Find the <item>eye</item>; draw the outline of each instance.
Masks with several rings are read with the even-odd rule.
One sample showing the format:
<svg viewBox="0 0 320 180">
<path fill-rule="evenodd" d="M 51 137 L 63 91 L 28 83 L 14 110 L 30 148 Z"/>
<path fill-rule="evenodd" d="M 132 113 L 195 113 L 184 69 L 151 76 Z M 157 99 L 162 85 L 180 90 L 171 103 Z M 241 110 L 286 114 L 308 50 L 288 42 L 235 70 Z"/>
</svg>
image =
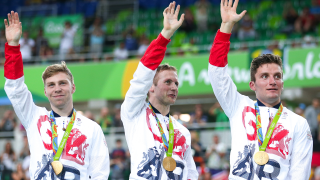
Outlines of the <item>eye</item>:
<svg viewBox="0 0 320 180">
<path fill-rule="evenodd" d="M 275 77 L 276 79 L 280 79 L 281 77 L 281 75 L 276 75 Z"/>
<path fill-rule="evenodd" d="M 175 84 L 178 88 L 179 84 L 177 81 Z"/>
<path fill-rule="evenodd" d="M 262 78 L 265 79 L 267 78 L 267 75 L 262 75 Z"/>
<path fill-rule="evenodd" d="M 164 82 L 167 84 L 170 84 L 170 80 L 168 80 Z"/>
</svg>

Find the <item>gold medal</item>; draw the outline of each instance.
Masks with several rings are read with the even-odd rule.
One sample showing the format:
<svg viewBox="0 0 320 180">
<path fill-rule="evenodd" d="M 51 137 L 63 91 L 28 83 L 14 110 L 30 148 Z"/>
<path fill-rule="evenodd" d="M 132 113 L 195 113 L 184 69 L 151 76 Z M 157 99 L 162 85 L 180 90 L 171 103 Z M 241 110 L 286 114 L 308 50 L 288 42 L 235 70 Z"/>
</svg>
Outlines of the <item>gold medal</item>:
<svg viewBox="0 0 320 180">
<path fill-rule="evenodd" d="M 259 151 L 255 153 L 254 157 L 254 161 L 259 165 L 264 165 L 269 161 L 269 157 L 267 153 L 264 151 Z"/>
<path fill-rule="evenodd" d="M 59 161 L 53 161 L 51 164 L 54 171 L 56 175 L 58 175 L 62 172 L 63 168 L 63 166 L 61 162 Z"/>
<path fill-rule="evenodd" d="M 171 157 L 167 157 L 163 160 L 162 164 L 165 170 L 169 171 L 173 171 L 176 167 L 176 161 Z"/>
</svg>

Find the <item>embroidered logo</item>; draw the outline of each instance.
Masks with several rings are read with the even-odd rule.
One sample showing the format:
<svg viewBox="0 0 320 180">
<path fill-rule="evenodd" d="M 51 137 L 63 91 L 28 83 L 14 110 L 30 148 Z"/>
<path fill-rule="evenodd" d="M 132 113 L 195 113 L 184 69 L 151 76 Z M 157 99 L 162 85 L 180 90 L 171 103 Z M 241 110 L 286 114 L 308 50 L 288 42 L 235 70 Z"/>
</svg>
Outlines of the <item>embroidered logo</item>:
<svg viewBox="0 0 320 180">
<path fill-rule="evenodd" d="M 40 116 L 37 123 L 38 130 L 42 140 L 44 147 L 48 150 L 52 150 L 52 136 L 51 127 L 49 119 L 47 115 L 42 115 L 44 116 Z"/>
</svg>

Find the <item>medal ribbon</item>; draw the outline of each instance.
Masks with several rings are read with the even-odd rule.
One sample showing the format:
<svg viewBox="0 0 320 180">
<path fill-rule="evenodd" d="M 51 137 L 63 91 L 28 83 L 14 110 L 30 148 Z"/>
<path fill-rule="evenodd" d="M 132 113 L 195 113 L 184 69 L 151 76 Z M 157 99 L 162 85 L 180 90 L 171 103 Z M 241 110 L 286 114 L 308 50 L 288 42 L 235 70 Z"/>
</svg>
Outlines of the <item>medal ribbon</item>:
<svg viewBox="0 0 320 180">
<path fill-rule="evenodd" d="M 261 122 L 260 110 L 257 102 L 255 103 L 256 117 L 256 126 L 258 139 L 259 147 L 259 151 L 265 151 L 269 141 L 272 135 L 274 129 L 281 115 L 283 110 L 283 106 L 282 103 L 281 103 L 279 108 L 269 128 L 268 129 L 267 133 L 264 140 L 263 139 L 262 129 Z"/>
<path fill-rule="evenodd" d="M 74 108 L 73 111 L 72 116 L 69 122 L 66 130 L 60 143 L 60 144 L 58 148 L 57 137 L 57 127 L 55 118 L 53 114 L 53 111 L 51 111 L 50 116 L 52 131 L 52 138 L 53 154 L 54 158 L 53 159 L 54 161 L 58 161 L 64 148 L 70 133 L 72 128 L 73 127 L 76 115 L 76 111 Z"/>
<path fill-rule="evenodd" d="M 172 120 L 170 114 L 169 117 L 169 144 L 167 140 L 164 132 L 160 122 L 155 113 L 150 103 L 149 102 L 149 107 L 152 111 L 152 113 L 156 120 L 158 125 L 159 131 L 160 131 L 163 142 L 164 148 L 165 148 L 167 157 L 171 157 L 172 155 L 173 150 L 174 134 L 174 130 Z"/>
</svg>

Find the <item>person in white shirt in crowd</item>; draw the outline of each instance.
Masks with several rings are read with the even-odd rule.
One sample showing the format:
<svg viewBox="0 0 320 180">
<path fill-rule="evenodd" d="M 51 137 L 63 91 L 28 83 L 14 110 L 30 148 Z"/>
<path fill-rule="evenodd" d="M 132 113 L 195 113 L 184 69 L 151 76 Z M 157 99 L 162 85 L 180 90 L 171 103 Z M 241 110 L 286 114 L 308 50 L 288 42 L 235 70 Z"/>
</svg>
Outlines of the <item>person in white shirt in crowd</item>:
<svg viewBox="0 0 320 180">
<path fill-rule="evenodd" d="M 160 64 L 164 58 L 166 47 L 175 31 L 180 27 L 184 19 L 184 13 L 178 22 L 178 17 L 180 6 L 175 7 L 175 2 L 173 2 L 163 11 L 164 20 L 163 22 L 164 28 L 156 39 L 152 41 L 139 63 L 138 67 L 133 76 L 130 87 L 126 94 L 125 99 L 121 107 L 121 119 L 123 123 L 126 137 L 131 157 L 131 170 L 130 179 L 167 180 L 167 179 L 180 180 L 198 180 L 198 174 L 192 156 L 190 131 L 170 116 L 170 105 L 175 103 L 178 93 L 178 87 L 179 83 L 176 68 L 167 64 L 161 65 Z M 148 102 L 145 101 L 148 96 Z"/>
<path fill-rule="evenodd" d="M 124 42 L 120 42 L 119 47 L 117 47 L 114 51 L 114 61 L 116 61 L 127 60 L 129 55 L 129 53 L 125 46 L 125 43 Z"/>
<path fill-rule="evenodd" d="M 319 123 L 318 116 L 320 116 L 320 103 L 319 99 L 315 98 L 312 101 L 312 105 L 308 106 L 306 109 L 304 114 L 307 121 L 310 127 L 311 133 L 314 139 L 317 139 L 317 131 L 319 127 Z M 320 133 L 319 131 L 318 133 Z"/>
<path fill-rule="evenodd" d="M 8 19 L 4 20 L 6 32 L 5 56 L 4 75 L 6 80 L 4 89 L 13 106 L 16 114 L 25 128 L 27 134 L 31 155 L 29 172 L 31 180 L 39 180 L 46 179 L 57 180 L 72 179 L 76 180 L 99 179 L 103 180 L 108 179 L 110 166 L 108 150 L 104 135 L 100 126 L 96 123 L 80 114 L 74 109 L 72 96 L 76 89 L 73 76 L 71 72 L 67 67 L 65 63 L 51 65 L 46 68 L 42 76 L 44 87 L 44 93 L 50 102 L 51 112 L 45 108 L 37 106 L 33 101 L 32 95 L 24 82 L 24 74 L 19 42 L 22 31 L 22 26 L 18 14 L 12 11 L 8 15 Z"/>
<path fill-rule="evenodd" d="M 29 38 L 29 33 L 27 32 L 23 32 L 23 36 L 20 40 L 19 42 L 20 46 L 20 50 L 22 55 L 23 63 L 26 64 L 30 64 L 34 63 L 34 60 L 33 62 L 32 57 L 35 45 L 35 41 L 33 39 Z"/>
<path fill-rule="evenodd" d="M 142 57 L 149 46 L 150 42 L 149 41 L 146 37 L 147 36 L 142 36 L 140 41 L 140 45 L 138 49 L 138 57 L 140 58 Z"/>
<path fill-rule="evenodd" d="M 228 117 L 230 122 L 231 135 L 232 139 L 231 146 L 229 179 L 243 179 L 250 180 L 275 179 L 284 180 L 299 179 L 304 180 L 309 179 L 311 170 L 311 165 L 313 142 L 309 126 L 306 119 L 294 113 L 283 105 L 280 98 L 284 85 L 283 78 L 282 61 L 280 57 L 275 55 L 269 54 L 260 55 L 252 60 L 250 70 L 250 76 L 251 80 L 249 84 L 251 90 L 255 91 L 256 97 L 256 101 L 252 100 L 248 97 L 240 94 L 237 90 L 236 86 L 228 73 L 228 52 L 230 48 L 230 38 L 232 29 L 235 23 L 239 21 L 244 15 L 246 10 L 237 15 L 236 10 L 239 0 L 221 0 L 221 7 L 220 9 L 222 21 L 221 26 L 216 35 L 210 54 L 209 61 L 208 74 L 214 93 L 222 108 Z"/>
<path fill-rule="evenodd" d="M 226 154 L 226 147 L 224 143 L 220 142 L 220 138 L 218 135 L 214 135 L 213 138 L 213 144 L 212 144 L 207 148 L 205 156 L 208 160 L 207 165 L 207 167 L 216 172 L 222 171 L 225 167 L 227 163 L 226 162 L 225 156 Z"/>
<path fill-rule="evenodd" d="M 74 37 L 77 31 L 78 27 L 78 25 L 77 24 L 71 25 L 73 24 L 69 21 L 66 21 L 65 24 L 65 28 L 61 36 L 61 39 L 59 53 L 60 51 L 61 60 L 64 60 L 66 54 L 69 54 L 73 52 L 73 47 Z"/>
</svg>

